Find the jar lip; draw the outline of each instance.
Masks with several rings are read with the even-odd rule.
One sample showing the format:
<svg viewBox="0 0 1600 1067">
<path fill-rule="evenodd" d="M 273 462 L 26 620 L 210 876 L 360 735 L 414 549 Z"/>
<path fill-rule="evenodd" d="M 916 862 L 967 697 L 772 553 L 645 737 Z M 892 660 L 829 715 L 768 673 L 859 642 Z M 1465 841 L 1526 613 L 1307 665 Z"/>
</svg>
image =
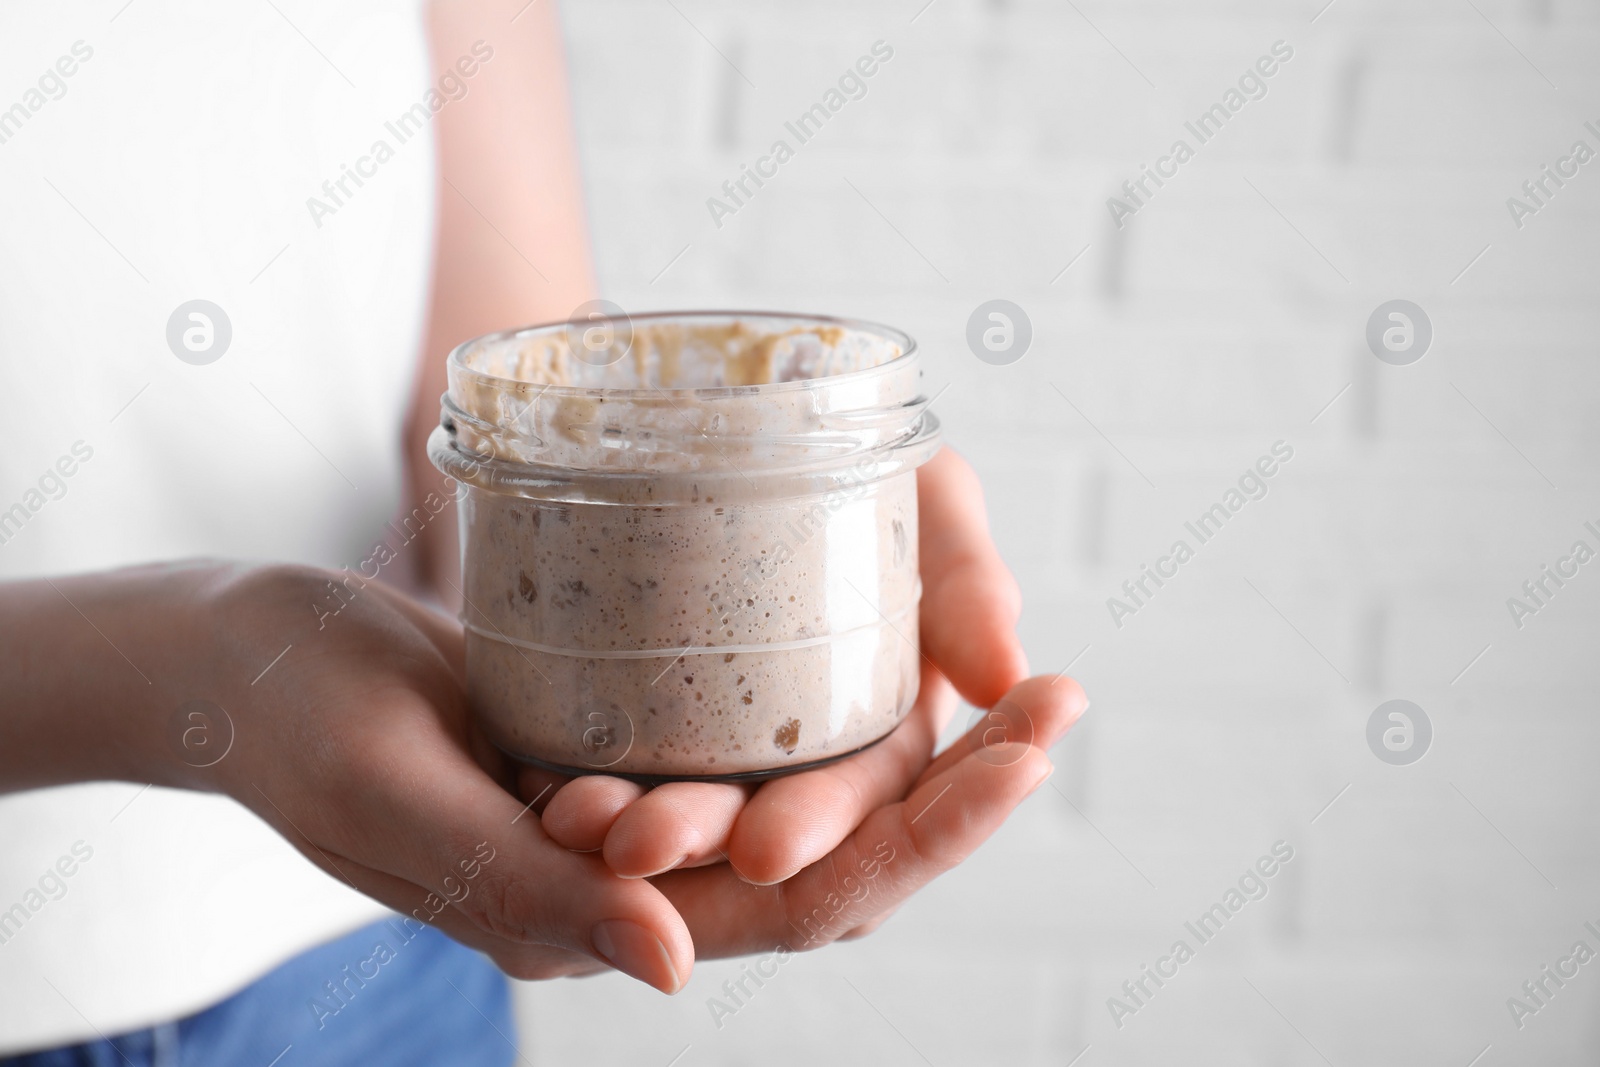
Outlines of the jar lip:
<svg viewBox="0 0 1600 1067">
<path fill-rule="evenodd" d="M 434 466 L 452 479 L 483 489 L 544 500 L 647 507 L 703 506 L 701 498 L 707 488 L 742 483 L 740 502 L 781 501 L 832 493 L 843 487 L 873 482 L 920 467 L 943 445 L 940 420 L 923 405 L 911 434 L 862 452 L 817 463 L 795 462 L 759 471 L 759 487 L 737 466 L 724 470 L 661 471 L 629 468 L 576 468 L 546 462 L 500 458 L 464 450 L 457 441 L 455 428 L 447 423 L 435 428 L 428 439 L 428 455 Z M 650 493 L 614 499 L 604 486 L 650 486 Z"/>
<path fill-rule="evenodd" d="M 708 309 L 704 310 L 660 310 L 620 316 L 600 315 L 584 320 L 556 320 L 493 332 L 461 342 L 449 353 L 448 366 L 454 371 L 481 383 L 536 388 L 541 395 L 580 397 L 604 396 L 624 400 L 666 395 L 710 397 L 793 392 L 846 382 L 869 380 L 874 377 L 902 371 L 918 352 L 917 342 L 909 334 L 894 327 L 862 319 L 789 311 Z M 467 363 L 468 352 L 488 344 L 502 343 L 580 325 L 587 327 L 596 322 L 621 322 L 656 321 L 676 319 L 756 319 L 784 321 L 798 325 L 832 326 L 882 337 L 900 346 L 899 355 L 873 367 L 807 379 L 755 385 L 623 388 L 564 385 L 530 382 L 485 372 Z"/>
</svg>

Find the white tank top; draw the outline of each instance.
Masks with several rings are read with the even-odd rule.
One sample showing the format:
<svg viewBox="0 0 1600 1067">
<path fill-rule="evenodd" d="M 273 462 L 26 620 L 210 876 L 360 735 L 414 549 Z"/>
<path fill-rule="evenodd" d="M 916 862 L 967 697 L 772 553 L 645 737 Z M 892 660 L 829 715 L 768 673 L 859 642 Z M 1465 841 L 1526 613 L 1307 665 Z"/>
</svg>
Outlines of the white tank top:
<svg viewBox="0 0 1600 1067">
<path fill-rule="evenodd" d="M 431 79 L 420 1 L 354 0 L 336 4 L 220 5 L 198 0 L 101 5 L 5 4 L 0 16 L 0 196 L 5 206 L 0 277 L 0 580 L 200 555 L 352 566 L 364 557 L 399 499 L 401 422 L 424 328 L 435 189 L 431 116 L 401 144 L 387 125 L 425 99 Z M 291 956 L 385 914 L 378 905 L 322 873 L 242 806 L 220 797 L 107 782 L 0 797 L 0 1054 L 82 1041 L 184 1015 L 223 999 Z M 168 319 L 179 305 L 198 298 L 222 307 L 232 328 L 228 349 L 209 365 L 184 362 L 168 347 Z M 393 152 L 335 204 L 323 189 L 382 140 Z M 182 318 L 180 336 L 205 349 L 204 323 Z M 47 475 L 66 455 L 71 477 Z M 334 210 L 311 213 L 310 196 Z"/>
</svg>

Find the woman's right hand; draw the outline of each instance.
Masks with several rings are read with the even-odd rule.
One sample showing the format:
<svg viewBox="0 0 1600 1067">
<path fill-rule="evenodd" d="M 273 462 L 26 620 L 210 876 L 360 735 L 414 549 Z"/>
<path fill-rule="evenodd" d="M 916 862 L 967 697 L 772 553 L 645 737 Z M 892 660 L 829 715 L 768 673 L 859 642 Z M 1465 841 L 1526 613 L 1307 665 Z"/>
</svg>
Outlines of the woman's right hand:
<svg viewBox="0 0 1600 1067">
<path fill-rule="evenodd" d="M 0 720 L 0 790 L 111 777 L 228 794 L 260 816 L 323 870 L 403 914 L 433 923 L 463 943 L 481 949 L 512 977 L 533 979 L 617 968 L 666 992 L 677 992 L 693 968 L 694 948 L 686 925 L 659 889 L 642 879 L 619 879 L 598 856 L 577 855 L 546 837 L 539 818 L 509 791 L 515 775 L 469 724 L 462 685 L 462 638 L 459 626 L 377 582 L 304 567 L 191 564 L 19 583 L 0 595 L 0 641 L 11 653 Z"/>
</svg>

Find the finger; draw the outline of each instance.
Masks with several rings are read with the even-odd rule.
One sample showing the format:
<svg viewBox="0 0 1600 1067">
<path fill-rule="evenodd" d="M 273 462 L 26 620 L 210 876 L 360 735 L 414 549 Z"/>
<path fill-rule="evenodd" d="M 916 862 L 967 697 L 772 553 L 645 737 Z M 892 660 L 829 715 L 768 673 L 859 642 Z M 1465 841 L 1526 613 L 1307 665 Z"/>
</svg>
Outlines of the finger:
<svg viewBox="0 0 1600 1067">
<path fill-rule="evenodd" d="M 843 942 L 858 940 L 872 934 L 897 913 L 900 908 L 896 907 L 844 933 L 837 940 Z"/>
<path fill-rule="evenodd" d="M 425 922 L 416 916 L 404 913 L 387 921 L 388 934 L 403 945 L 428 924 L 435 926 L 460 943 L 485 953 L 510 977 L 522 980 L 541 980 L 559 977 L 578 977 L 602 973 L 613 969 L 587 955 L 549 946 L 514 942 L 487 933 L 454 906 L 442 908 Z M 369 867 L 351 858 L 322 851 L 312 857 L 318 866 L 360 892 L 386 902 L 413 900 L 423 915 L 429 915 L 431 891 Z"/>
<path fill-rule="evenodd" d="M 604 840 L 604 858 L 609 868 L 619 876 L 635 878 L 649 877 L 680 866 L 695 866 L 722 861 L 727 855 L 728 838 L 738 816 L 755 787 L 725 783 L 682 782 L 661 784 L 641 797 L 618 816 Z"/>
<path fill-rule="evenodd" d="M 948 718 L 956 703 L 955 693 L 939 672 L 924 662 L 917 701 L 903 723 L 889 737 L 851 759 L 766 783 L 739 814 L 728 845 L 729 859 L 736 872 L 755 884 L 771 884 L 783 880 L 827 855 L 874 810 L 903 796 L 929 761 L 938 733 L 937 723 Z"/>
<path fill-rule="evenodd" d="M 991 761 L 1004 760 L 1012 750 L 1002 747 L 1007 743 L 1022 742 L 1047 751 L 1072 727 L 1089 707 L 1088 697 L 1077 681 L 1065 675 L 1030 677 L 1015 686 L 978 720 L 972 729 L 938 756 L 920 775 L 919 784 L 938 776 L 969 755 L 978 754 Z"/>
<path fill-rule="evenodd" d="M 1028 673 L 1026 658 L 1015 630 L 1021 607 L 1020 591 L 991 539 L 979 479 L 966 461 L 946 446 L 918 471 L 919 550 L 923 589 L 920 613 L 921 641 L 926 652 L 948 676 L 962 696 L 977 707 L 989 707 Z"/>
<path fill-rule="evenodd" d="M 543 828 L 555 842 L 571 850 L 582 852 L 598 852 L 606 842 L 608 832 L 622 812 L 646 793 L 643 786 L 615 777 L 595 775 L 579 777 L 560 787 L 548 800 L 542 815 Z"/>
<path fill-rule="evenodd" d="M 925 782 L 903 802 L 878 809 L 831 857 L 796 876 L 796 886 L 786 892 L 785 924 L 802 938 L 793 948 L 813 947 L 833 941 L 847 931 L 893 911 L 929 882 L 962 862 L 996 831 L 1017 805 L 1043 783 L 1054 769 L 1045 753 L 1030 746 L 1018 746 L 1022 751 L 1016 762 L 1000 767 L 971 756 L 943 775 Z"/>
<path fill-rule="evenodd" d="M 972 755 L 920 786 L 907 800 L 878 809 L 833 853 L 783 883 L 765 888 L 745 884 L 724 867 L 673 871 L 654 880 L 694 932 L 700 959 L 746 954 L 764 948 L 795 951 L 817 947 L 893 911 L 920 888 L 964 859 L 988 838 L 1023 799 L 1046 780 L 1052 770 L 1048 757 L 1036 747 L 1018 745 L 1019 757 L 1000 766 Z"/>
<path fill-rule="evenodd" d="M 523 804 L 493 783 L 453 738 L 438 728 L 438 713 L 411 690 L 374 691 L 373 706 L 383 709 L 384 731 L 361 733 L 358 752 L 338 749 L 350 739 L 324 739 L 326 767 L 319 803 L 307 817 L 318 844 L 414 885 L 428 887 L 491 936 L 514 942 L 551 946 L 588 954 L 662 990 L 675 993 L 692 970 L 694 951 L 687 929 L 666 899 L 647 882 L 616 879 L 597 857 L 580 856 L 551 841 L 537 821 L 522 818 Z M 290 800 L 284 787 L 265 813 L 286 835 L 295 827 L 279 804 Z M 394 908 L 415 909 L 413 902 L 384 900 Z M 351 766 L 368 770 L 357 781 L 348 777 Z"/>
</svg>

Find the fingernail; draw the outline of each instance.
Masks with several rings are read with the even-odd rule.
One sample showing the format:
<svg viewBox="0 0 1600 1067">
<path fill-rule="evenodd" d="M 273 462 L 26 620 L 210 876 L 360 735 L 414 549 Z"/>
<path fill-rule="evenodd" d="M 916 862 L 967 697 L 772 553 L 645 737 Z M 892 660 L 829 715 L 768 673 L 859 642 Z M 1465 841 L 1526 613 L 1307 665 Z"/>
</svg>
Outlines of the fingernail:
<svg viewBox="0 0 1600 1067">
<path fill-rule="evenodd" d="M 749 885 L 759 887 L 769 887 L 787 880 L 793 873 L 765 880 L 758 879 L 740 870 L 730 862 L 730 865 L 739 879 Z"/>
<path fill-rule="evenodd" d="M 764 888 L 776 885 L 788 879 L 785 878 L 778 878 L 767 881 L 759 881 L 754 879 L 741 876 L 742 880 L 748 884 L 757 887 Z"/>
<path fill-rule="evenodd" d="M 619 970 L 670 995 L 679 992 L 681 983 L 665 947 L 661 941 L 642 926 L 627 920 L 607 920 L 596 924 L 591 931 L 591 940 L 596 952 Z"/>
<path fill-rule="evenodd" d="M 630 874 L 618 873 L 618 877 L 630 879 L 648 879 L 675 869 L 687 860 L 687 853 L 676 858 L 658 869 L 642 874 Z"/>
<path fill-rule="evenodd" d="M 1051 778 L 1055 772 L 1055 768 L 1053 764 L 1049 764 L 1045 773 L 1041 775 L 1029 790 L 1029 795 L 1045 784 Z"/>
</svg>

